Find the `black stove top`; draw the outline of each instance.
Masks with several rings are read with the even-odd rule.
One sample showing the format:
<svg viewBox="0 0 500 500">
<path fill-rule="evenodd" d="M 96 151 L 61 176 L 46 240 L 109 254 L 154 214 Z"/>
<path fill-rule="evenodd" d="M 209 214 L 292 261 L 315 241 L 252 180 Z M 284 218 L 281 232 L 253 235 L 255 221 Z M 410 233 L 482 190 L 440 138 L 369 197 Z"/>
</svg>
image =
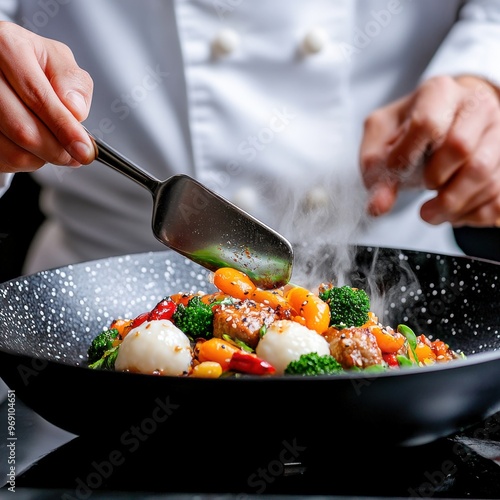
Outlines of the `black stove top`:
<svg viewBox="0 0 500 500">
<path fill-rule="evenodd" d="M 0 429 L 1 445 L 7 452 L 0 466 L 3 481 L 0 496 L 14 485 L 16 493 L 23 492 L 26 498 L 110 498 L 112 492 L 114 498 L 179 498 L 233 496 L 239 499 L 266 496 L 302 497 L 316 495 L 334 498 L 463 498 L 486 499 L 500 498 L 500 413 L 495 414 L 479 424 L 455 435 L 416 447 L 394 448 L 349 446 L 349 437 L 339 434 L 339 449 L 327 448 L 313 456 L 301 453 L 300 443 L 282 442 L 280 449 L 267 449 L 264 439 L 256 442 L 252 436 L 272 431 L 273 423 L 265 422 L 240 429 L 230 422 L 200 422 L 199 428 L 189 432 L 181 432 L 159 452 L 153 436 L 147 440 L 139 434 L 126 436 L 129 444 L 125 449 L 123 435 L 107 439 L 69 435 L 55 428 L 16 401 L 16 441 L 9 440 L 6 430 Z M 220 434 L 220 439 L 208 440 L 221 445 L 204 446 L 207 435 Z M 14 456 L 16 473 L 9 476 L 8 458 Z M 112 436 L 113 422 L 103 422 L 103 426 L 109 426 Z M 3 416 L 7 411 L 5 402 L 0 408 Z"/>
</svg>

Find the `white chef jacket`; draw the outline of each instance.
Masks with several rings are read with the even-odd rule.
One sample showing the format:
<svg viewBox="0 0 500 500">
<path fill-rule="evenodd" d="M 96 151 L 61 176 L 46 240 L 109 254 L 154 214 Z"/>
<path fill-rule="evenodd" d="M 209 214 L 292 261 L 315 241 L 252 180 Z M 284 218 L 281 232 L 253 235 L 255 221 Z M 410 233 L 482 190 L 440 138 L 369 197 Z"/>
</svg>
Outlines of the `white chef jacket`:
<svg viewBox="0 0 500 500">
<path fill-rule="evenodd" d="M 419 219 L 419 206 L 434 193 L 418 190 L 401 193 L 392 213 L 372 220 L 362 216 L 366 198 L 359 171 L 359 149 L 364 118 L 373 110 L 413 90 L 420 80 L 439 74 L 476 74 L 500 83 L 500 0 L 369 0 L 139 0 L 0 0 L 0 14 L 39 34 L 62 41 L 71 47 L 80 66 L 87 70 L 94 80 L 94 98 L 86 127 L 160 180 L 180 171 L 193 176 L 281 232 L 293 242 L 324 240 L 460 254 L 448 224 L 432 226 Z M 98 162 L 76 169 L 46 165 L 34 175 L 43 186 L 42 207 L 48 217 L 32 246 L 25 269 L 27 273 L 91 259 L 166 248 L 154 239 L 151 228 L 152 197 L 145 189 Z"/>
</svg>

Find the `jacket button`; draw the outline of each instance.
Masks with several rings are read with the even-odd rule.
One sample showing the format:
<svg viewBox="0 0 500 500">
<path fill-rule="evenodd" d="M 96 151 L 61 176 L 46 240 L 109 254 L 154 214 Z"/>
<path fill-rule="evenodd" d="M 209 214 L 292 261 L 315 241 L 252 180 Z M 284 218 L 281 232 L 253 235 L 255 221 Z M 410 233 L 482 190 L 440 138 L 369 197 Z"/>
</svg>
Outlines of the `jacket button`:
<svg viewBox="0 0 500 500">
<path fill-rule="evenodd" d="M 303 201 L 302 207 L 305 212 L 309 212 L 319 210 L 323 210 L 327 209 L 330 203 L 330 196 L 326 189 L 322 186 L 318 186 L 311 189 L 307 192 Z"/>
<path fill-rule="evenodd" d="M 224 29 L 219 31 L 213 40 L 212 44 L 212 48 L 215 55 L 220 56 L 228 55 L 233 52 L 238 48 L 240 41 L 239 35 L 233 30 L 229 29 Z"/>
<path fill-rule="evenodd" d="M 303 51 L 307 54 L 314 54 L 319 52 L 328 44 L 329 38 L 328 33 L 324 29 L 319 27 L 316 27 L 307 32 L 303 39 L 302 43 L 302 47 Z"/>
</svg>

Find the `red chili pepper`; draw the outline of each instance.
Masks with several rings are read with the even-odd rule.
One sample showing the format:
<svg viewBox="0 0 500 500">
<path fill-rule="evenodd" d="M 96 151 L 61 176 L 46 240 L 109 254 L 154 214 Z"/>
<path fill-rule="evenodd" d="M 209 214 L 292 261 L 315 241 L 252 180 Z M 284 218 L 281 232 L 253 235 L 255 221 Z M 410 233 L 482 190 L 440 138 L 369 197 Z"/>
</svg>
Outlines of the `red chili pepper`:
<svg viewBox="0 0 500 500">
<path fill-rule="evenodd" d="M 385 362 L 391 367 L 399 367 L 399 364 L 397 359 L 396 354 L 392 353 L 385 353 L 382 355 Z"/>
<path fill-rule="evenodd" d="M 237 351 L 232 356 L 229 362 L 229 370 L 256 375 L 273 375 L 277 370 L 269 363 L 253 354 L 242 351 Z"/>
<path fill-rule="evenodd" d="M 147 312 L 145 312 L 139 315 L 132 321 L 130 329 L 133 329 L 139 326 L 147 320 L 149 315 L 149 311 Z"/>
<path fill-rule="evenodd" d="M 167 297 L 159 302 L 155 307 L 149 314 L 148 321 L 165 319 L 163 320 L 170 320 L 172 317 L 177 307 L 170 297 Z"/>
<path fill-rule="evenodd" d="M 139 315 L 133 320 L 131 325 L 131 329 L 135 328 L 139 326 L 146 321 L 159 320 L 165 319 L 166 320 L 170 320 L 172 317 L 177 307 L 177 306 L 169 296 L 159 302 L 154 308 L 150 311 L 145 312 Z"/>
</svg>

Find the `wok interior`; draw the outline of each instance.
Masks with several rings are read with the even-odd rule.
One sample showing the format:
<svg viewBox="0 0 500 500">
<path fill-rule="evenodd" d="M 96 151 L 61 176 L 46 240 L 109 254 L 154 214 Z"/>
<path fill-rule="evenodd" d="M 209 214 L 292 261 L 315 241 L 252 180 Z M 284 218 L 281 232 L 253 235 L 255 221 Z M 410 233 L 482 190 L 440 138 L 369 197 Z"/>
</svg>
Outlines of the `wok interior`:
<svg viewBox="0 0 500 500">
<path fill-rule="evenodd" d="M 120 317 L 132 317 L 151 308 L 164 296 L 181 291 L 213 290 L 208 271 L 170 250 L 159 252 L 120 256 L 46 271 L 0 284 L 0 349 L 74 365 L 85 364 L 87 349 L 93 337 L 114 319 Z M 439 338 L 467 355 L 499 349 L 500 345 L 500 301 L 499 264 L 465 257 L 455 257 L 397 249 L 361 247 L 347 249 L 328 245 L 314 247 L 295 246 L 294 283 L 312 287 L 329 280 L 337 284 L 347 283 L 365 289 L 372 298 L 372 309 L 384 324 L 394 326 L 404 322 L 418 333 L 425 333 L 432 338 Z"/>
</svg>

